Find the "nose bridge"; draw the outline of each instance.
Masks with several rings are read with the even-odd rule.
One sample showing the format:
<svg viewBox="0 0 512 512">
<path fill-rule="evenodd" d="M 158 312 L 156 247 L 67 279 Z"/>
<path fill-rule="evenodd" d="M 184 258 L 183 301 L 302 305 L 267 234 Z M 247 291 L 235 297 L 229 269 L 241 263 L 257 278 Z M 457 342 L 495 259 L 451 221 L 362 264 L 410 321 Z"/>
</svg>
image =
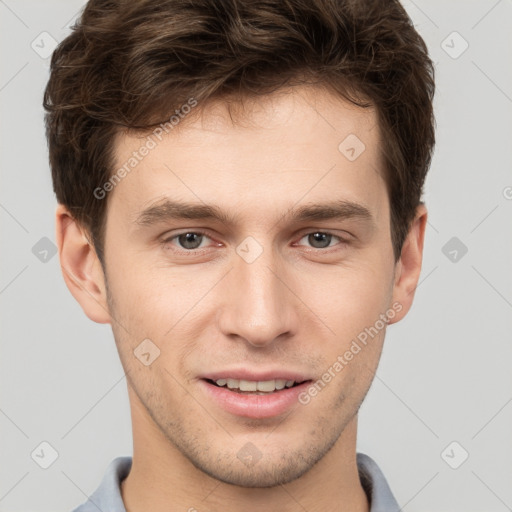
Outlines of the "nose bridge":
<svg viewBox="0 0 512 512">
<path fill-rule="evenodd" d="M 264 250 L 261 245 L 259 249 L 254 242 L 250 240 L 245 243 L 240 244 L 234 257 L 232 270 L 225 285 L 227 289 L 220 313 L 220 325 L 225 335 L 236 335 L 244 339 L 249 343 L 255 346 L 264 346 L 271 343 L 278 337 L 292 332 L 294 319 L 292 297 L 276 274 L 281 266 L 279 260 L 279 255 L 270 248 Z"/>
</svg>

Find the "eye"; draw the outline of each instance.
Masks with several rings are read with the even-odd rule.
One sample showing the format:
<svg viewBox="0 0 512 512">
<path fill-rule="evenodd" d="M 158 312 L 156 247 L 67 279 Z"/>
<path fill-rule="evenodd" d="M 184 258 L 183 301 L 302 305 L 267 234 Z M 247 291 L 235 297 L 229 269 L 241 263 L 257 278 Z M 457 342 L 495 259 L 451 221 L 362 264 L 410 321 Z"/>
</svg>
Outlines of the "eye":
<svg viewBox="0 0 512 512">
<path fill-rule="evenodd" d="M 203 244 L 209 237 L 203 233 L 199 232 L 187 232 L 178 234 L 168 238 L 163 242 L 166 244 L 172 244 L 177 245 L 179 249 L 183 249 L 189 251 L 195 250 L 196 249 L 203 248 L 205 244 Z"/>
<path fill-rule="evenodd" d="M 300 239 L 299 246 L 303 240 L 307 239 L 307 243 L 308 243 L 314 248 L 321 249 L 331 247 L 331 243 L 333 240 L 337 240 L 337 243 L 345 241 L 337 236 L 330 233 L 317 231 L 319 232 L 315 232 L 307 234 Z"/>
</svg>

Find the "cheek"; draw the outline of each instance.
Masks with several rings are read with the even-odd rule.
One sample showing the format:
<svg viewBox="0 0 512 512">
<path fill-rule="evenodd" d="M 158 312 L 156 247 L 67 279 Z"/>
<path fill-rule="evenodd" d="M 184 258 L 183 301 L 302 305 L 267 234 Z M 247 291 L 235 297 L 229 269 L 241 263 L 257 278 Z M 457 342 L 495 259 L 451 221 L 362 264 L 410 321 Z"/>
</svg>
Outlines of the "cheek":
<svg viewBox="0 0 512 512">
<path fill-rule="evenodd" d="M 146 313 L 150 311 L 157 312 L 159 307 L 167 306 L 168 311 L 173 309 L 173 302 L 179 302 L 180 294 L 189 283 L 183 283 L 179 276 L 175 276 L 172 270 L 168 268 L 156 268 L 148 263 L 149 258 L 141 257 L 123 260 L 119 258 L 117 263 L 109 273 L 109 281 L 118 309 L 136 314 L 143 311 Z"/>
<path fill-rule="evenodd" d="M 111 313 L 118 325 L 112 325 L 120 354 L 124 353 L 131 361 L 133 352 L 143 340 L 148 339 L 155 343 L 157 347 L 161 347 L 164 339 L 163 335 L 172 325 L 172 316 L 168 313 L 174 309 L 169 301 L 173 294 L 163 295 L 164 287 L 159 288 L 155 286 L 154 282 L 145 275 L 143 270 L 129 271 L 119 265 L 115 270 L 109 272 L 108 281 Z M 167 305 L 167 316 L 162 310 L 162 303 Z"/>
<path fill-rule="evenodd" d="M 347 265 L 326 268 L 316 272 L 304 273 L 301 278 L 301 296 L 305 302 L 331 332 L 337 340 L 349 340 L 366 327 L 373 325 L 380 315 L 388 309 L 392 290 L 392 276 L 382 263 L 375 262 L 369 264 Z"/>
<path fill-rule="evenodd" d="M 137 272 L 118 266 L 109 279 L 109 287 L 114 298 L 113 313 L 125 329 L 119 327 L 117 331 L 123 342 L 118 348 L 127 354 L 133 351 L 142 340 L 148 338 L 160 348 L 160 364 L 164 361 L 166 365 L 179 364 L 187 353 L 195 349 L 201 338 L 201 333 L 211 324 L 215 309 L 212 299 L 214 295 L 212 289 L 219 278 L 215 271 L 194 272 L 189 269 L 153 268 L 140 262 L 130 268 L 137 268 Z"/>
</svg>

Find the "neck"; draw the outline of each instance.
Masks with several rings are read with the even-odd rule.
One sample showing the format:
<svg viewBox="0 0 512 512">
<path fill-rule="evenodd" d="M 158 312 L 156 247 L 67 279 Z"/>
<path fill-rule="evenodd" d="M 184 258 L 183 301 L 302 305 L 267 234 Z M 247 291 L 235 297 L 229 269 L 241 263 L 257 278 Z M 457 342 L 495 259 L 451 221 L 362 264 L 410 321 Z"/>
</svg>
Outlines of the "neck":
<svg viewBox="0 0 512 512">
<path fill-rule="evenodd" d="M 350 422 L 329 452 L 305 474 L 292 482 L 274 487 L 260 488 L 241 487 L 222 482 L 199 470 L 164 436 L 135 397 L 130 396 L 132 407 L 133 435 L 133 458 L 131 471 L 121 485 L 121 493 L 127 512 L 141 512 L 148 510 L 155 512 L 221 512 L 275 510 L 281 512 L 335 512 L 369 512 L 368 500 L 360 482 L 356 462 L 356 442 L 357 416 Z"/>
</svg>

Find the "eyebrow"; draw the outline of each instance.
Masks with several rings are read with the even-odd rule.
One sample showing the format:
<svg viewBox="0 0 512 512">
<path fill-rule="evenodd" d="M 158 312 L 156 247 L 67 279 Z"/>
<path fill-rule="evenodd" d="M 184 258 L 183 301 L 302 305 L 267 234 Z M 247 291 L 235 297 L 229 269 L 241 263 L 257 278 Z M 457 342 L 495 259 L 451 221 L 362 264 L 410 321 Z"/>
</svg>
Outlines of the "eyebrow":
<svg viewBox="0 0 512 512">
<path fill-rule="evenodd" d="M 144 209 L 136 216 L 135 224 L 145 227 L 171 220 L 215 220 L 227 225 L 232 225 L 236 223 L 235 217 L 212 205 L 189 203 L 166 199 Z M 299 222 L 312 221 L 354 219 L 362 220 L 374 225 L 374 217 L 366 206 L 352 201 L 344 200 L 338 200 L 321 203 L 304 205 L 297 208 L 291 208 L 281 219 L 291 219 Z"/>
</svg>

